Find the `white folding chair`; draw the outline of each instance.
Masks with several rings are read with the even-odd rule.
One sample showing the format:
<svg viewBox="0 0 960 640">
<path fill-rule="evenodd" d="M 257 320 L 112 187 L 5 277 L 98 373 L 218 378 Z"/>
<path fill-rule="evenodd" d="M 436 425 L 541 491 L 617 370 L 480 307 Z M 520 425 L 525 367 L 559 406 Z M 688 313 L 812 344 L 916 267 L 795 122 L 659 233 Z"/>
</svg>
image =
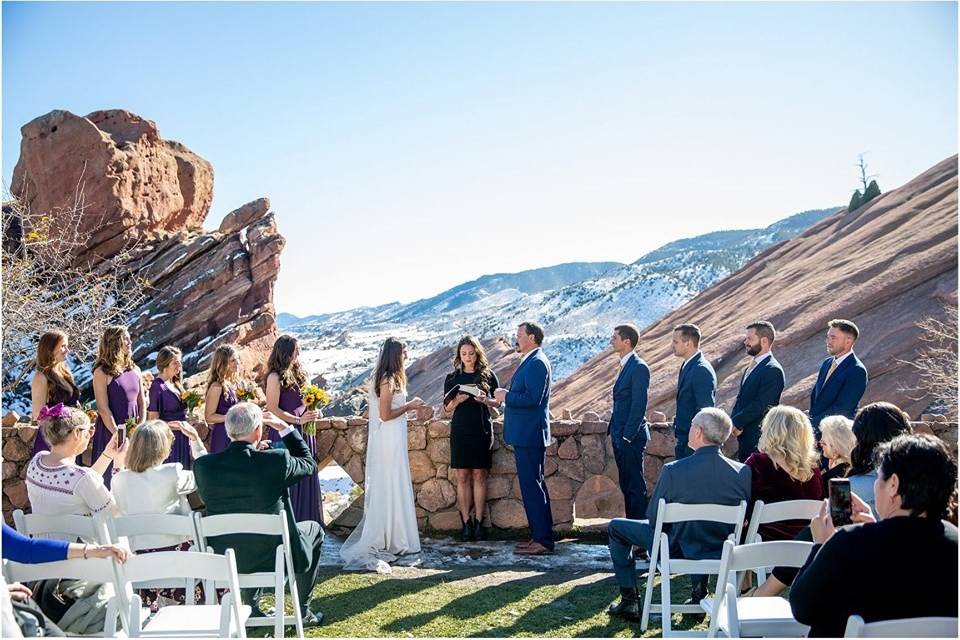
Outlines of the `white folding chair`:
<svg viewBox="0 0 960 640">
<path fill-rule="evenodd" d="M 660 585 L 661 597 L 660 604 L 663 636 L 673 635 L 702 636 L 700 632 L 673 632 L 671 628 L 671 613 L 701 613 L 700 605 L 675 605 L 671 603 L 670 579 L 671 573 L 701 575 L 719 574 L 720 569 L 720 559 L 694 560 L 670 558 L 668 535 L 663 532 L 664 525 L 682 522 L 703 521 L 734 525 L 733 539 L 737 541 L 742 533 L 747 502 L 742 500 L 739 505 L 731 506 L 711 504 L 696 504 L 666 503 L 664 499 L 660 499 L 658 509 L 641 621 L 641 631 L 647 630 L 651 610 L 655 576 L 658 572 L 661 577 Z"/>
<path fill-rule="evenodd" d="M 724 543 L 715 597 L 702 599 L 701 608 L 711 616 L 707 637 L 716 637 L 718 632 L 728 637 L 806 637 L 810 627 L 794 620 L 789 601 L 782 597 L 738 597 L 739 582 L 738 573 L 766 566 L 780 566 L 803 567 L 813 547 L 812 543 L 797 541 L 775 541 L 742 545 L 738 546 L 729 540 Z"/>
<path fill-rule="evenodd" d="M 104 584 L 108 598 L 103 632 L 91 635 L 86 637 L 118 637 L 117 622 L 121 607 L 121 602 L 115 590 L 113 561 L 109 559 L 100 558 L 66 560 L 34 564 L 24 564 L 7 560 L 3 560 L 3 572 L 7 582 L 29 582 L 52 579 L 77 579 Z"/>
<path fill-rule="evenodd" d="M 194 514 L 199 543 L 204 551 L 213 551 L 208 542 L 209 537 L 233 534 L 255 534 L 281 537 L 283 543 L 276 547 L 273 571 L 239 574 L 239 580 L 241 588 L 254 588 L 273 587 L 275 598 L 275 615 L 250 618 L 246 626 L 274 626 L 274 637 L 283 638 L 286 623 L 284 584 L 288 582 L 294 610 L 293 621 L 298 637 L 304 637 L 302 613 L 299 604 L 299 598 L 292 555 L 291 538 L 284 509 L 278 515 L 262 514 L 225 514 L 202 517 L 198 512 Z M 207 593 L 213 590 L 213 585 L 206 585 Z"/>
<path fill-rule="evenodd" d="M 847 622 L 844 637 L 910 638 L 958 638 L 958 617 L 923 617 L 881 621 L 866 623 L 860 615 L 851 615 Z"/>
<path fill-rule="evenodd" d="M 191 551 L 200 550 L 193 515 L 167 514 L 135 514 L 123 516 L 105 518 L 105 524 L 111 541 L 126 546 L 134 552 L 155 547 L 143 535 L 160 535 L 175 536 L 191 541 Z M 195 580 L 191 578 L 153 581 L 134 584 L 134 589 L 150 589 L 185 588 L 186 604 L 191 605 L 195 603 Z"/>
<path fill-rule="evenodd" d="M 198 637 L 246 637 L 245 622 L 251 611 L 250 607 L 239 603 L 239 586 L 233 549 L 228 549 L 224 555 L 170 551 L 150 553 L 130 557 L 125 564 L 114 563 L 115 578 L 121 606 L 126 609 L 125 624 L 130 637 L 191 638 Z M 133 584 L 185 578 L 214 581 L 228 586 L 230 592 L 225 594 L 219 604 L 189 605 L 165 607 L 151 615 L 143 608 L 141 599 L 133 590 Z"/>
<path fill-rule="evenodd" d="M 18 509 L 13 514 L 15 527 L 19 533 L 32 537 L 50 535 L 86 540 L 92 543 L 106 543 L 109 541 L 104 538 L 106 531 L 93 516 L 25 514 L 22 510 Z"/>
<path fill-rule="evenodd" d="M 793 520 L 803 520 L 808 522 L 818 513 L 822 506 L 822 501 L 816 500 L 791 500 L 767 504 L 759 499 L 755 504 L 749 522 L 745 543 L 749 544 L 761 542 L 761 538 L 758 532 L 759 527 L 763 524 Z M 766 578 L 768 567 L 757 567 L 756 571 L 758 579 L 757 585 L 763 584 Z"/>
</svg>

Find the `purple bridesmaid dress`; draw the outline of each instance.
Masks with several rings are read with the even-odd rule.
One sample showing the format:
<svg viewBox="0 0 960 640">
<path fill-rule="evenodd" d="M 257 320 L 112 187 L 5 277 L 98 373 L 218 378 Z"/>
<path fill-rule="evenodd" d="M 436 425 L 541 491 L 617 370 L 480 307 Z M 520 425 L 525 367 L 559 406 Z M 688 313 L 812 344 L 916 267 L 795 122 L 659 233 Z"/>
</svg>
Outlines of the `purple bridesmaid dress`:
<svg viewBox="0 0 960 640">
<path fill-rule="evenodd" d="M 322 510 L 322 498 L 318 475 L 318 471 L 309 477 L 302 480 L 289 488 L 290 499 L 296 521 L 315 521 L 323 525 Z M 280 409 L 286 412 L 300 417 L 307 409 L 302 400 L 299 386 L 282 388 L 278 404 Z M 316 446 L 315 437 L 304 434 L 301 426 L 294 425 L 305 441 L 312 455 L 316 458 Z M 273 429 L 269 429 L 269 439 L 275 442 L 280 440 L 278 433 Z"/>
<path fill-rule="evenodd" d="M 138 373 L 132 369 L 124 372 L 114 378 L 108 385 L 108 403 L 110 412 L 118 428 L 123 427 L 126 420 L 131 417 L 135 418 L 139 424 L 141 416 L 137 413 L 141 382 Z M 96 423 L 96 428 L 92 441 L 92 461 L 96 461 L 106 447 L 113 435 L 106 427 L 98 415 Z M 112 462 L 104 473 L 104 481 L 109 489 L 112 476 Z"/>
<path fill-rule="evenodd" d="M 225 430 L 225 422 L 210 423 L 211 432 L 209 453 L 217 453 L 226 449 L 230 442 Z M 224 392 L 220 394 L 220 398 L 217 406 L 216 413 L 225 416 L 231 407 L 235 405 L 238 401 L 235 389 L 223 383 Z"/>
<path fill-rule="evenodd" d="M 186 421 L 186 406 L 177 394 L 158 376 L 153 381 L 149 390 L 148 403 L 148 411 L 159 413 L 159 419 L 166 421 Z M 192 468 L 192 458 L 190 449 L 189 438 L 179 430 L 173 430 L 174 440 L 169 457 L 164 462 L 171 463 L 178 462 L 182 464 L 183 468 L 188 470 Z"/>
<path fill-rule="evenodd" d="M 71 392 L 57 385 L 54 390 L 52 397 L 45 406 L 49 407 L 61 403 L 66 406 L 75 407 L 79 406 L 79 399 L 80 395 L 78 387 Z M 41 451 L 49 451 L 49 445 L 45 440 L 40 429 L 37 429 L 32 454 L 32 456 Z M 53 383 L 48 381 L 48 385 Z"/>
</svg>

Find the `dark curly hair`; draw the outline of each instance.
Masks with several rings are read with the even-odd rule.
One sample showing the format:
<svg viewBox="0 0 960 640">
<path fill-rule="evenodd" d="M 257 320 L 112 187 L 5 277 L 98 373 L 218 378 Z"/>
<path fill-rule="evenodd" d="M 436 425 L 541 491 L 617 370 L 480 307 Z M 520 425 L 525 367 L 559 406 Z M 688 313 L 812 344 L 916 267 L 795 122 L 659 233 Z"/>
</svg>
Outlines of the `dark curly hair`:
<svg viewBox="0 0 960 640">
<path fill-rule="evenodd" d="M 854 418 L 852 429 L 857 441 L 851 453 L 851 464 L 846 474 L 848 477 L 869 474 L 875 467 L 875 451 L 880 444 L 890 441 L 895 437 L 912 431 L 908 415 L 894 404 L 887 402 L 875 402 L 861 408 Z"/>
<path fill-rule="evenodd" d="M 876 456 L 877 469 L 881 479 L 888 479 L 895 473 L 899 479 L 898 491 L 903 509 L 909 510 L 913 516 L 925 515 L 931 518 L 956 520 L 957 464 L 944 442 L 930 434 L 908 434 L 898 436 L 878 446 Z"/>
</svg>

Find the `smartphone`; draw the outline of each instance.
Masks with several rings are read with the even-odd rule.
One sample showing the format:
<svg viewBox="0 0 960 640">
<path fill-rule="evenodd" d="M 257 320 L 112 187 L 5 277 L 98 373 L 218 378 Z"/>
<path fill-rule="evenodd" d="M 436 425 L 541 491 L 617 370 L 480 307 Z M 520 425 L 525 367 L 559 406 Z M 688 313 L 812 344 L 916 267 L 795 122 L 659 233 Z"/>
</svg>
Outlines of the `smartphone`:
<svg viewBox="0 0 960 640">
<path fill-rule="evenodd" d="M 850 482 L 848 478 L 831 478 L 829 488 L 829 500 L 831 516 L 834 526 L 839 527 L 845 525 L 852 524 L 852 504 Z"/>
<path fill-rule="evenodd" d="M 117 432 L 117 442 L 119 447 L 123 445 L 126 437 L 126 425 L 118 425 Z"/>
</svg>

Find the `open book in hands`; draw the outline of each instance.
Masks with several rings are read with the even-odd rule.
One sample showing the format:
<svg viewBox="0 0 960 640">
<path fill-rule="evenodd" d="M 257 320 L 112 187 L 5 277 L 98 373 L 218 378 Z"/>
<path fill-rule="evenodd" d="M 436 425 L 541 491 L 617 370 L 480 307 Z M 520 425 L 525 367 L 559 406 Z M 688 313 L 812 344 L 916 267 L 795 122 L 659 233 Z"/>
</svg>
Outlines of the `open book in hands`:
<svg viewBox="0 0 960 640">
<path fill-rule="evenodd" d="M 450 391 L 446 393 L 443 399 L 443 404 L 446 405 L 453 401 L 459 393 L 464 393 L 475 398 L 485 395 L 476 385 L 455 385 Z"/>
</svg>

